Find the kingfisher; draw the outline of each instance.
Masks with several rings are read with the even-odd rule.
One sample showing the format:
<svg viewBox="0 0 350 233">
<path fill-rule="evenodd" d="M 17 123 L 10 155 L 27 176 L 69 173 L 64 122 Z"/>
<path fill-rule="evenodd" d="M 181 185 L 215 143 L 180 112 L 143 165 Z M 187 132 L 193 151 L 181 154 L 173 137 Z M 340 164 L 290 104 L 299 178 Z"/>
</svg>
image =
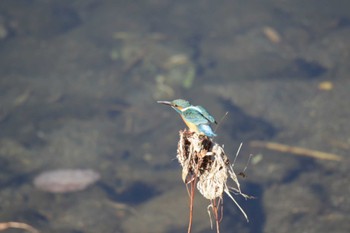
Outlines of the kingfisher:
<svg viewBox="0 0 350 233">
<path fill-rule="evenodd" d="M 217 123 L 213 116 L 210 115 L 206 109 L 201 106 L 195 106 L 191 105 L 189 101 L 181 99 L 177 99 L 172 101 L 157 101 L 157 103 L 168 105 L 172 107 L 175 111 L 179 113 L 185 123 L 191 131 L 198 133 L 203 134 L 209 137 L 213 137 L 217 136 L 212 129 L 209 124 L 212 123 L 218 124 Z"/>
</svg>

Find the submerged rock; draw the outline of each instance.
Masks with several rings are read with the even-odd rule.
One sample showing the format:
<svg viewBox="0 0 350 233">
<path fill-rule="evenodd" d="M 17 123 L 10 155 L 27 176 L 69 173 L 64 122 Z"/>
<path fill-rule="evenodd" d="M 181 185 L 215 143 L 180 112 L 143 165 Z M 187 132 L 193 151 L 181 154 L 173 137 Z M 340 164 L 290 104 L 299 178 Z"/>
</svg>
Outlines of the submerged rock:
<svg viewBox="0 0 350 233">
<path fill-rule="evenodd" d="M 96 182 L 100 178 L 100 174 L 90 169 L 59 169 L 57 170 L 47 171 L 40 174 L 34 179 L 34 183 L 35 187 L 43 191 L 55 193 L 60 193 L 73 192 L 83 190 L 92 184 Z"/>
</svg>

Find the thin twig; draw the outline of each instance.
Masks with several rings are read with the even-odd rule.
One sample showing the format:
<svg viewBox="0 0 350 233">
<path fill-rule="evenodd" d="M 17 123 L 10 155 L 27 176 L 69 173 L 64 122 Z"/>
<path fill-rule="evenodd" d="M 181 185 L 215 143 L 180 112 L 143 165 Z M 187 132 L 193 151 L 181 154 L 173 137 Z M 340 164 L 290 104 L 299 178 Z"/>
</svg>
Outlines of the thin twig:
<svg viewBox="0 0 350 233">
<path fill-rule="evenodd" d="M 230 112 L 226 112 L 224 115 L 219 121 L 216 126 L 214 130 L 215 133 L 219 127 L 228 114 Z"/>
<path fill-rule="evenodd" d="M 0 231 L 7 230 L 5 229 L 12 228 L 23 229 L 28 231 L 32 233 L 39 233 L 39 231 L 33 227 L 25 223 L 17 222 L 4 222 L 0 223 Z"/>
<path fill-rule="evenodd" d="M 220 219 L 218 213 L 218 208 L 219 202 L 220 201 L 216 202 L 216 199 L 214 199 L 212 200 L 213 206 L 213 210 L 215 218 L 216 226 L 216 232 L 219 233 L 220 233 L 220 227 L 219 229 Z"/>
<path fill-rule="evenodd" d="M 249 143 L 251 147 L 257 147 L 264 148 L 276 151 L 287 153 L 289 153 L 301 156 L 305 156 L 324 160 L 341 161 L 343 159 L 339 155 L 313 150 L 308 149 L 299 147 L 290 146 L 273 142 L 253 141 Z"/>
<path fill-rule="evenodd" d="M 188 233 L 191 233 L 192 226 L 193 220 L 193 214 L 194 198 L 196 184 L 196 180 L 198 179 L 195 178 L 191 181 L 190 186 L 190 205 L 189 207 L 190 211 L 189 218 Z"/>
</svg>

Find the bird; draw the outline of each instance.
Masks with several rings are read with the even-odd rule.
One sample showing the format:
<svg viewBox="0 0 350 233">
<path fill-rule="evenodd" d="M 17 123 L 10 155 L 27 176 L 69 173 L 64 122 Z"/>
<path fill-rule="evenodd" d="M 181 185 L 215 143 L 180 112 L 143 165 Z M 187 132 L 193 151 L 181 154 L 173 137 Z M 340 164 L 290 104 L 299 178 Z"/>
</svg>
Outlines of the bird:
<svg viewBox="0 0 350 233">
<path fill-rule="evenodd" d="M 212 129 L 209 124 L 212 123 L 218 124 L 217 123 L 213 116 L 210 115 L 206 109 L 201 106 L 196 106 L 192 105 L 189 101 L 182 99 L 176 99 L 172 101 L 157 101 L 157 103 L 164 104 L 172 107 L 175 111 L 179 113 L 183 120 L 190 130 L 200 134 L 203 134 L 209 137 L 213 137 L 217 136 Z"/>
</svg>

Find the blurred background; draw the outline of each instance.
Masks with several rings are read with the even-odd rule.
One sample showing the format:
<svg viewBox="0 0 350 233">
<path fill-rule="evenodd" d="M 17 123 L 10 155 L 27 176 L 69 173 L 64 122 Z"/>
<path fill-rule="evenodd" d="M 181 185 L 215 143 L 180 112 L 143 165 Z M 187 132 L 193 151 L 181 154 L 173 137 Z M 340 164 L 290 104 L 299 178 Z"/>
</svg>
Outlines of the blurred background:
<svg viewBox="0 0 350 233">
<path fill-rule="evenodd" d="M 176 159 L 178 131 L 186 128 L 177 113 L 168 107 L 157 104 L 156 100 L 188 99 L 193 105 L 202 105 L 220 122 L 215 141 L 225 145 L 226 152 L 233 159 L 239 145 L 243 141 L 243 147 L 234 167 L 238 173 L 244 170 L 250 155 L 252 159 L 240 180 L 243 192 L 257 198 L 252 200 L 237 199 L 250 217 L 249 224 L 231 200 L 224 196 L 224 215 L 220 232 L 260 233 L 273 232 L 345 233 L 350 231 L 350 188 L 349 184 L 350 116 L 350 2 L 345 0 L 269 0 L 177 1 L 165 0 L 121 1 L 109 0 L 1 0 L 0 5 L 0 224 L 12 221 L 30 224 L 41 232 L 64 233 L 129 233 L 186 232 L 188 220 L 188 195 L 181 178 L 181 169 Z M 198 193 L 195 198 L 193 232 L 200 233 L 212 232 L 207 211 L 208 202 Z M 48 191 L 33 180 L 43 171 L 71 169 L 84 175 L 71 178 L 60 175 L 47 180 L 46 189 L 59 186 L 62 192 Z M 295 154 L 295 147 L 335 154 L 327 159 Z M 93 170 L 100 177 L 97 182 L 85 188 L 84 183 L 94 183 L 83 169 Z M 267 141 L 290 146 L 287 153 L 281 147 L 266 149 Z M 5 232 L 25 232 L 19 229 L 6 229 Z M 84 190 L 68 192 L 73 186 Z"/>
</svg>

